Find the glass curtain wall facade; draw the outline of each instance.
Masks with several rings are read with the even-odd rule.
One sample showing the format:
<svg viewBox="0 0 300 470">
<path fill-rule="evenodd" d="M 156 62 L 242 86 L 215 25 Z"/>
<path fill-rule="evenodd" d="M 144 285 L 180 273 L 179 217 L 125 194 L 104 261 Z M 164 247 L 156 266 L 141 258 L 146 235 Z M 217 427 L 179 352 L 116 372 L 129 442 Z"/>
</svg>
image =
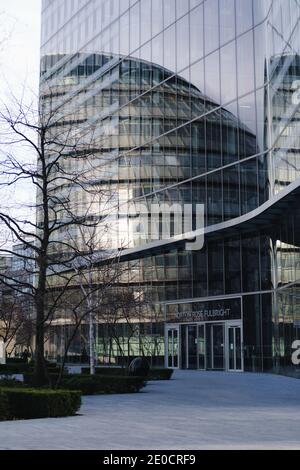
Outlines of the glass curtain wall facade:
<svg viewBox="0 0 300 470">
<path fill-rule="evenodd" d="M 111 239 L 112 246 L 119 248 L 121 238 L 131 248 L 132 278 L 126 281 L 131 288 L 150 291 L 155 320 L 138 324 L 131 338 L 128 355 L 151 355 L 173 367 L 206 369 L 295 371 L 291 359 L 294 341 L 300 338 L 299 281 L 299 204 L 291 203 L 274 217 L 261 221 L 258 216 L 260 209 L 275 207 L 281 194 L 289 197 L 289 188 L 297 187 L 300 174 L 299 154 L 300 140 L 299 112 L 300 64 L 300 7 L 297 0 L 54 0 L 42 2 L 41 97 L 50 88 L 48 99 L 62 106 L 61 120 L 73 114 L 97 131 L 99 167 L 95 171 L 105 187 L 113 189 L 118 205 L 119 233 Z M 187 251 L 182 247 L 166 246 L 159 253 L 137 235 L 139 223 L 123 214 L 121 206 L 141 201 L 148 207 L 154 203 L 205 204 L 205 245 L 201 251 Z M 107 354 L 108 326 L 98 325 L 98 354 L 103 360 Z M 49 346 L 49 355 L 59 354 L 59 345 L 67 333 L 60 327 Z M 126 325 L 120 325 L 120 337 L 127 338 Z M 73 352 L 80 351 L 81 345 L 79 337 Z M 116 360 L 118 353 L 108 340 Z M 244 225 L 249 218 L 252 226 Z"/>
</svg>

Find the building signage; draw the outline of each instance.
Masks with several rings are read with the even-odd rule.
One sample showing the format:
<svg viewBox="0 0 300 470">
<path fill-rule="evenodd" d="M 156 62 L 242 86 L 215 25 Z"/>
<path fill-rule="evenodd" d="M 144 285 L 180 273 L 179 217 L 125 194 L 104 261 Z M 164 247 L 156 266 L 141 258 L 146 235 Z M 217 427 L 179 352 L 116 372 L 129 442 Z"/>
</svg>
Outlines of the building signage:
<svg viewBox="0 0 300 470">
<path fill-rule="evenodd" d="M 198 302 L 187 304 L 167 305 L 166 320 L 168 322 L 178 323 L 185 322 L 200 322 L 234 320 L 241 319 L 241 298 L 235 299 L 226 299 L 219 301 L 207 301 L 202 303 Z"/>
</svg>

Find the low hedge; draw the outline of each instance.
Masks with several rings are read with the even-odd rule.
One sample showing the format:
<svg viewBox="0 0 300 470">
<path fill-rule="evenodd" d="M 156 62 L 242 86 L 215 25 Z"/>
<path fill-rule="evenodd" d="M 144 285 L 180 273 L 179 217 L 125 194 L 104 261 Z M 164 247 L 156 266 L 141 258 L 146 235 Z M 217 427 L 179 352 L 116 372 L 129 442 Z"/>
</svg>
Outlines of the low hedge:
<svg viewBox="0 0 300 470">
<path fill-rule="evenodd" d="M 60 373 L 60 368 L 58 367 L 59 368 L 54 368 L 48 369 L 48 375 L 53 376 L 57 375 L 57 377 Z M 30 374 L 34 374 L 34 370 L 35 369 L 31 368 L 27 371 Z M 65 368 L 63 373 L 65 376 L 68 372 Z"/>
<path fill-rule="evenodd" d="M 15 379 L 5 378 L 0 378 L 0 388 L 22 388 L 26 387 L 26 384 L 25 384 L 21 381 Z"/>
<path fill-rule="evenodd" d="M 53 363 L 46 361 L 46 365 L 47 369 L 49 375 L 53 375 L 54 377 L 55 373 L 57 376 L 57 378 L 60 373 L 60 366 L 56 364 L 58 363 Z M 29 364 L 29 370 L 28 368 L 29 373 L 33 374 L 34 370 L 34 361 L 31 361 Z M 68 373 L 67 369 L 64 369 L 64 374 L 66 374 Z"/>
<path fill-rule="evenodd" d="M 0 375 L 8 375 L 21 374 L 25 372 L 30 370 L 30 369 L 29 365 L 24 363 L 16 364 L 10 363 L 12 364 L 0 364 Z"/>
<path fill-rule="evenodd" d="M 28 386 L 33 387 L 34 385 L 34 375 L 31 371 L 24 374 L 23 373 L 23 377 L 24 383 Z M 56 385 L 59 378 L 59 373 L 57 372 L 49 372 L 48 374 L 49 384 L 52 388 L 53 387 Z M 68 374 L 64 373 L 63 376 L 64 377 Z"/>
<path fill-rule="evenodd" d="M 97 376 L 71 374 L 70 376 L 64 378 L 60 386 L 62 388 L 70 390 L 80 390 L 84 396 L 85 395 L 123 393 L 136 393 L 146 386 L 146 379 L 139 377 L 117 376 L 105 376 L 95 375 Z"/>
<path fill-rule="evenodd" d="M 81 405 L 81 394 L 79 391 L 57 390 L 38 389 L 0 388 L 0 420 L 47 418 L 52 417 L 63 417 L 75 415 Z"/>
<path fill-rule="evenodd" d="M 13 357 L 7 357 L 6 360 L 6 364 L 16 364 L 21 365 L 28 364 L 23 358 Z"/>
<path fill-rule="evenodd" d="M 153 380 L 151 381 L 162 380 L 170 380 L 173 374 L 174 370 L 165 368 L 151 368 L 147 377 L 147 380 Z M 103 368 L 99 367 L 95 371 L 97 375 L 108 376 L 128 376 L 128 368 L 103 367 Z M 90 369 L 86 367 L 82 367 L 81 371 L 84 376 L 90 374 Z"/>
<path fill-rule="evenodd" d="M 97 367 L 96 369 L 95 367 L 95 372 L 97 375 L 106 376 L 127 376 L 128 372 L 127 368 L 109 367 Z M 82 367 L 80 372 L 84 375 L 89 375 L 90 373 L 90 368 L 88 367 Z"/>
<path fill-rule="evenodd" d="M 33 373 L 34 368 L 34 364 L 33 362 L 27 363 L 18 363 L 10 362 L 12 363 L 4 364 L 0 364 L 0 374 L 6 375 L 10 375 L 27 373 Z M 52 363 L 47 363 L 47 368 L 49 372 L 49 373 L 54 374 L 59 374 L 60 370 L 59 366 L 56 365 L 58 364 Z M 67 374 L 67 371 L 63 372 Z"/>
<path fill-rule="evenodd" d="M 53 362 L 45 361 L 45 362 L 47 369 L 48 370 L 52 372 L 58 372 L 60 370 L 60 366 L 55 362 Z M 34 370 L 35 362 L 36 361 L 32 360 L 29 363 L 29 368 L 32 370 Z"/>
<path fill-rule="evenodd" d="M 157 380 L 170 380 L 172 376 L 174 371 L 173 369 L 163 368 L 152 368 L 149 373 L 148 380 L 156 381 Z"/>
<path fill-rule="evenodd" d="M 5 394 L 5 392 L 0 389 L 0 421 L 2 421 L 10 419 L 9 406 L 9 404 L 7 394 Z"/>
</svg>

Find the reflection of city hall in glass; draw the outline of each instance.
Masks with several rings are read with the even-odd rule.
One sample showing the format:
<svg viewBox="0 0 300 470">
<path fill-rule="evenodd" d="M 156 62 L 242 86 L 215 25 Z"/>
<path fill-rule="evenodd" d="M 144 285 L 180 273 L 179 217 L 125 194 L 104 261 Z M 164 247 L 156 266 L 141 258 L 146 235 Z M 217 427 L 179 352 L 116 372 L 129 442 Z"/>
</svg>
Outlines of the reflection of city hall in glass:
<svg viewBox="0 0 300 470">
<path fill-rule="evenodd" d="M 198 251 L 185 249 L 185 240 L 152 241 L 132 236 L 139 225 L 120 213 L 122 232 L 130 244 L 122 253 L 123 263 L 131 263 L 133 276 L 127 282 L 131 289 L 150 291 L 155 320 L 141 321 L 131 343 L 129 355 L 146 354 L 156 364 L 164 363 L 170 367 L 216 370 L 288 371 L 296 369 L 291 360 L 293 342 L 300 338 L 300 229 L 299 225 L 300 177 L 300 115 L 298 94 L 300 86 L 300 6 L 296 0 L 116 0 L 78 1 L 54 0 L 43 2 L 41 84 L 56 86 L 55 100 L 60 100 L 66 115 L 75 110 L 79 120 L 99 129 L 99 157 L 103 168 L 103 185 L 118 193 L 120 208 L 126 201 L 141 202 L 149 207 L 153 204 L 205 204 L 204 248 Z M 104 359 L 106 326 L 97 326 L 97 355 Z M 49 349 L 49 356 L 59 355 L 58 345 L 64 332 L 61 326 L 55 330 Z M 120 335 L 126 336 L 126 325 L 120 324 Z M 80 337 L 74 351 L 81 348 Z"/>
</svg>

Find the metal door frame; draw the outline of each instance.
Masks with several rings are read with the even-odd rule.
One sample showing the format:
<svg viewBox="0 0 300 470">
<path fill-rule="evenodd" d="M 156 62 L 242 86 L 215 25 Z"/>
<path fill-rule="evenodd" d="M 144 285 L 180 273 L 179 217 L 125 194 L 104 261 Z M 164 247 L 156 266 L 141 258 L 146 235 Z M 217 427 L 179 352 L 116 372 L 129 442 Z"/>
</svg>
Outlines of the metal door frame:
<svg viewBox="0 0 300 470">
<path fill-rule="evenodd" d="M 179 325 L 166 325 L 165 328 L 165 366 L 166 368 L 175 369 L 179 369 L 180 367 L 181 352 L 180 348 L 181 344 L 180 337 L 180 332 Z M 177 353 L 177 366 L 174 366 L 174 331 L 178 332 L 177 333 L 177 346 L 178 350 Z M 169 331 L 172 331 L 172 366 L 169 366 Z"/>
<path fill-rule="evenodd" d="M 188 335 L 188 331 L 187 326 L 196 326 L 197 350 L 197 370 L 215 370 L 207 368 L 207 341 L 211 340 L 211 347 L 213 344 L 213 337 L 208 338 L 207 325 L 213 325 L 211 326 L 222 324 L 224 329 L 224 370 L 230 372 L 244 372 L 244 363 L 243 328 L 243 319 L 239 320 L 233 320 L 210 322 L 183 323 L 175 324 L 165 324 L 165 367 L 168 368 L 181 369 L 182 353 L 181 348 L 182 344 L 181 340 L 182 328 L 185 328 L 185 336 Z M 240 327 L 241 333 L 241 369 L 229 369 L 229 327 Z M 177 330 L 178 346 L 178 365 L 172 367 L 168 365 L 169 361 L 168 336 L 168 332 L 171 330 Z M 199 369 L 199 327 L 204 325 L 204 338 L 205 346 L 204 369 Z M 188 363 L 188 338 L 186 337 L 186 362 L 185 366 L 187 369 Z M 172 363 L 174 366 L 174 352 L 172 355 Z M 212 349 L 212 366 L 213 364 L 213 347 Z M 172 335 L 172 343 L 174 346 L 173 334 Z M 213 328 L 211 328 L 211 335 L 213 331 Z M 214 369 L 218 371 L 222 369 Z"/>
<path fill-rule="evenodd" d="M 243 337 L 243 322 L 242 320 L 239 320 L 235 321 L 227 321 L 226 324 L 226 370 L 230 372 L 244 372 L 244 358 Z M 230 354 L 229 347 L 229 328 L 240 328 L 241 338 L 241 369 L 230 369 L 229 354 Z M 235 356 L 234 361 L 236 366 L 236 350 L 235 352 Z M 235 341 L 236 334 L 234 330 L 234 343 Z"/>
<path fill-rule="evenodd" d="M 226 346 L 226 322 L 222 321 L 218 321 L 216 322 L 206 322 L 206 325 L 211 325 L 210 334 L 209 342 L 210 340 L 211 358 L 211 362 L 212 368 L 205 370 L 214 371 L 219 371 L 226 370 L 226 350 L 225 352 Z M 214 350 L 213 343 L 214 345 L 213 336 L 213 332 L 214 326 L 220 326 L 220 324 L 223 328 L 223 352 L 224 350 L 223 359 L 223 367 L 222 369 L 218 369 L 214 367 Z M 206 359 L 206 366 L 207 364 L 207 357 Z M 205 326 L 205 330 L 207 329 Z M 207 333 L 206 336 L 207 338 Z"/>
</svg>

